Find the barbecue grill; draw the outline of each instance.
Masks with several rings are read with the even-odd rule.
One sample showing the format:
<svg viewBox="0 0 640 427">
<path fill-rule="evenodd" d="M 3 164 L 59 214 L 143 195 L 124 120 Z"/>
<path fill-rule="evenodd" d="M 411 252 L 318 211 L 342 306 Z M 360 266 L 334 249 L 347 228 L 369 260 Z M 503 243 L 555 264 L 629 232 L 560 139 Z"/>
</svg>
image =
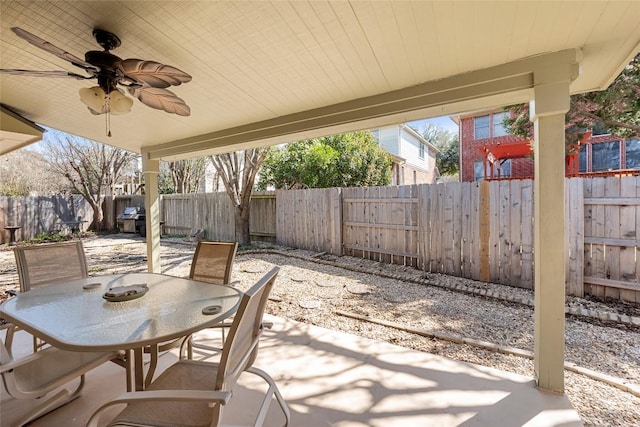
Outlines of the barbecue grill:
<svg viewBox="0 0 640 427">
<path fill-rule="evenodd" d="M 120 232 L 131 233 L 141 232 L 140 231 L 145 228 L 145 209 L 142 207 L 126 207 L 122 214 L 117 215 L 116 220 L 117 226 Z"/>
</svg>

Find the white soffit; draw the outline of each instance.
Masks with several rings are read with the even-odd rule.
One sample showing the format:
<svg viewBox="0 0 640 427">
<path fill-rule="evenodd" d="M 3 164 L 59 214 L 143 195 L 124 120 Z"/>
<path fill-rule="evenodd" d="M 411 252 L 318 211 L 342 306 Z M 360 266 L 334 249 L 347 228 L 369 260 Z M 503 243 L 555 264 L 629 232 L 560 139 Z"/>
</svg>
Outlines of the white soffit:
<svg viewBox="0 0 640 427">
<path fill-rule="evenodd" d="M 521 101 L 531 96 L 525 82 L 531 75 L 510 75 L 512 65 L 575 50 L 582 52 L 581 73 L 570 86 L 573 93 L 605 88 L 640 48 L 640 2 L 636 1 L 485 1 L 481 2 L 443 1 L 236 2 L 110 1 L 6 1 L 0 2 L 0 68 L 79 71 L 76 67 L 18 38 L 10 29 L 17 25 L 80 57 L 88 50 L 99 49 L 90 33 L 96 26 L 116 33 L 123 42 L 113 53 L 123 58 L 149 59 L 178 67 L 193 76 L 193 81 L 171 89 L 191 106 L 192 116 L 180 117 L 146 107 L 136 100 L 131 113 L 111 117 L 112 138 L 106 138 L 104 117 L 91 115 L 79 100 L 78 89 L 94 85 L 92 81 L 0 75 L 0 102 L 19 110 L 36 123 L 137 152 L 145 151 L 153 156 L 182 157 L 286 141 L 361 128 L 372 127 Z M 438 92 L 443 84 L 455 82 L 463 85 Z M 474 80 L 473 84 L 464 87 L 464 80 Z M 490 80 L 478 82 L 483 75 Z"/>
<path fill-rule="evenodd" d="M 0 155 L 19 149 L 41 140 L 44 129 L 23 118 L 16 113 L 3 107 L 0 104 Z"/>
</svg>

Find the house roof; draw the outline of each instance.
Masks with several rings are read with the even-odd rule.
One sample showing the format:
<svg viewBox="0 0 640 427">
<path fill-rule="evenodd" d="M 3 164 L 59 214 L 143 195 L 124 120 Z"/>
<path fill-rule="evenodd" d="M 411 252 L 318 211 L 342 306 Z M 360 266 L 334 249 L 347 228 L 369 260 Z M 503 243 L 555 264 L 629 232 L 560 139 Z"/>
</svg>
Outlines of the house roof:
<svg viewBox="0 0 640 427">
<path fill-rule="evenodd" d="M 0 68 L 84 71 L 14 35 L 10 27 L 20 27 L 77 56 L 99 48 L 91 35 L 94 28 L 109 30 L 119 36 L 123 44 L 112 52 L 123 58 L 142 58 L 172 65 L 190 74 L 194 80 L 171 89 L 191 107 L 191 116 L 183 117 L 155 110 L 135 101 L 132 112 L 111 117 L 111 139 L 105 135 L 105 116 L 93 116 L 79 99 L 78 89 L 95 85 L 94 81 L 0 74 L 0 101 L 33 122 L 157 158 L 183 158 L 393 124 L 530 100 L 534 81 L 533 70 L 541 70 L 569 57 L 581 67 L 571 86 L 571 93 L 605 89 L 640 48 L 640 5 L 637 1 L 531 2 L 450 2 L 434 1 L 410 2 L 297 2 L 56 1 L 4 1 L 0 3 Z M 3 150 L 11 143 L 1 140 Z"/>
</svg>

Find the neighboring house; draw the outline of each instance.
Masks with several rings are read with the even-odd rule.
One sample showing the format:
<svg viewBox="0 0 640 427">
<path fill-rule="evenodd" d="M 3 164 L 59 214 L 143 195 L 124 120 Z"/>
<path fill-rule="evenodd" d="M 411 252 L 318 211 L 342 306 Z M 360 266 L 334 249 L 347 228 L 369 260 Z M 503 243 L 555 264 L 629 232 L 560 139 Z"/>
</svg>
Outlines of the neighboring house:
<svg viewBox="0 0 640 427">
<path fill-rule="evenodd" d="M 532 178 L 534 173 L 534 163 L 531 154 L 530 141 L 510 134 L 503 123 L 503 119 L 508 113 L 500 110 L 476 112 L 452 117 L 459 125 L 460 180 L 464 182 L 478 181 L 483 179 L 514 178 Z"/>
<path fill-rule="evenodd" d="M 460 126 L 460 177 L 463 182 L 479 181 L 486 179 L 521 179 L 534 177 L 534 160 L 530 140 L 511 135 L 503 122 L 504 117 L 509 114 L 500 109 L 463 114 L 452 118 Z M 581 143 L 579 153 L 566 156 L 566 176 L 578 176 L 640 174 L 640 139 L 634 138 L 625 140 L 602 131 L 587 132 Z"/>
<path fill-rule="evenodd" d="M 423 183 L 431 184 L 436 182 L 438 175 L 435 161 L 437 149 L 428 141 L 417 132 L 404 124 L 400 124 L 371 130 L 379 145 L 393 156 L 392 175 L 391 185 L 418 184 Z"/>
<path fill-rule="evenodd" d="M 573 156 L 570 163 L 573 167 L 569 169 L 571 175 L 601 176 L 612 175 L 636 175 L 640 174 L 640 138 L 631 138 L 625 139 L 610 134 L 605 131 L 595 129 L 586 135 L 580 147 L 579 153 Z"/>
</svg>

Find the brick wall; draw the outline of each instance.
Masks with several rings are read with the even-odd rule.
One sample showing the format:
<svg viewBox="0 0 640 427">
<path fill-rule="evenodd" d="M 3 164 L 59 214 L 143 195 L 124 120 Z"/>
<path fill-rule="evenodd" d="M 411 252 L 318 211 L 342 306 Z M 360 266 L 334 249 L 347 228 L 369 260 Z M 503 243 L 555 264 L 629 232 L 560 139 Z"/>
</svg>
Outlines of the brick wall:
<svg viewBox="0 0 640 427">
<path fill-rule="evenodd" d="M 520 137 L 509 135 L 476 140 L 474 136 L 474 117 L 461 118 L 460 126 L 461 130 L 461 171 L 460 175 L 463 182 L 469 182 L 474 181 L 474 162 L 483 160 L 483 146 L 504 143 L 510 143 L 524 140 Z M 512 160 L 512 177 L 517 178 L 529 178 L 533 176 L 534 172 L 534 162 L 532 158 L 521 158 Z"/>
<path fill-rule="evenodd" d="M 527 140 L 511 135 L 494 137 L 476 140 L 474 134 L 474 117 L 468 117 L 460 119 L 461 139 L 461 173 L 460 171 L 461 181 L 467 182 L 474 181 L 475 177 L 474 172 L 474 162 L 483 160 L 483 150 L 485 146 L 490 146 L 494 144 L 519 142 Z M 597 172 L 597 175 L 617 174 L 619 170 L 624 169 L 626 157 L 625 145 L 625 140 L 614 135 L 607 134 L 590 137 L 585 143 L 589 145 L 594 145 L 611 141 L 621 141 L 620 152 L 620 165 L 609 171 Z M 511 159 L 511 178 L 530 178 L 534 177 L 534 160 L 530 157 Z M 624 173 L 631 174 L 640 174 L 640 169 L 631 170 Z M 489 128 L 493 129 L 493 122 Z"/>
</svg>

